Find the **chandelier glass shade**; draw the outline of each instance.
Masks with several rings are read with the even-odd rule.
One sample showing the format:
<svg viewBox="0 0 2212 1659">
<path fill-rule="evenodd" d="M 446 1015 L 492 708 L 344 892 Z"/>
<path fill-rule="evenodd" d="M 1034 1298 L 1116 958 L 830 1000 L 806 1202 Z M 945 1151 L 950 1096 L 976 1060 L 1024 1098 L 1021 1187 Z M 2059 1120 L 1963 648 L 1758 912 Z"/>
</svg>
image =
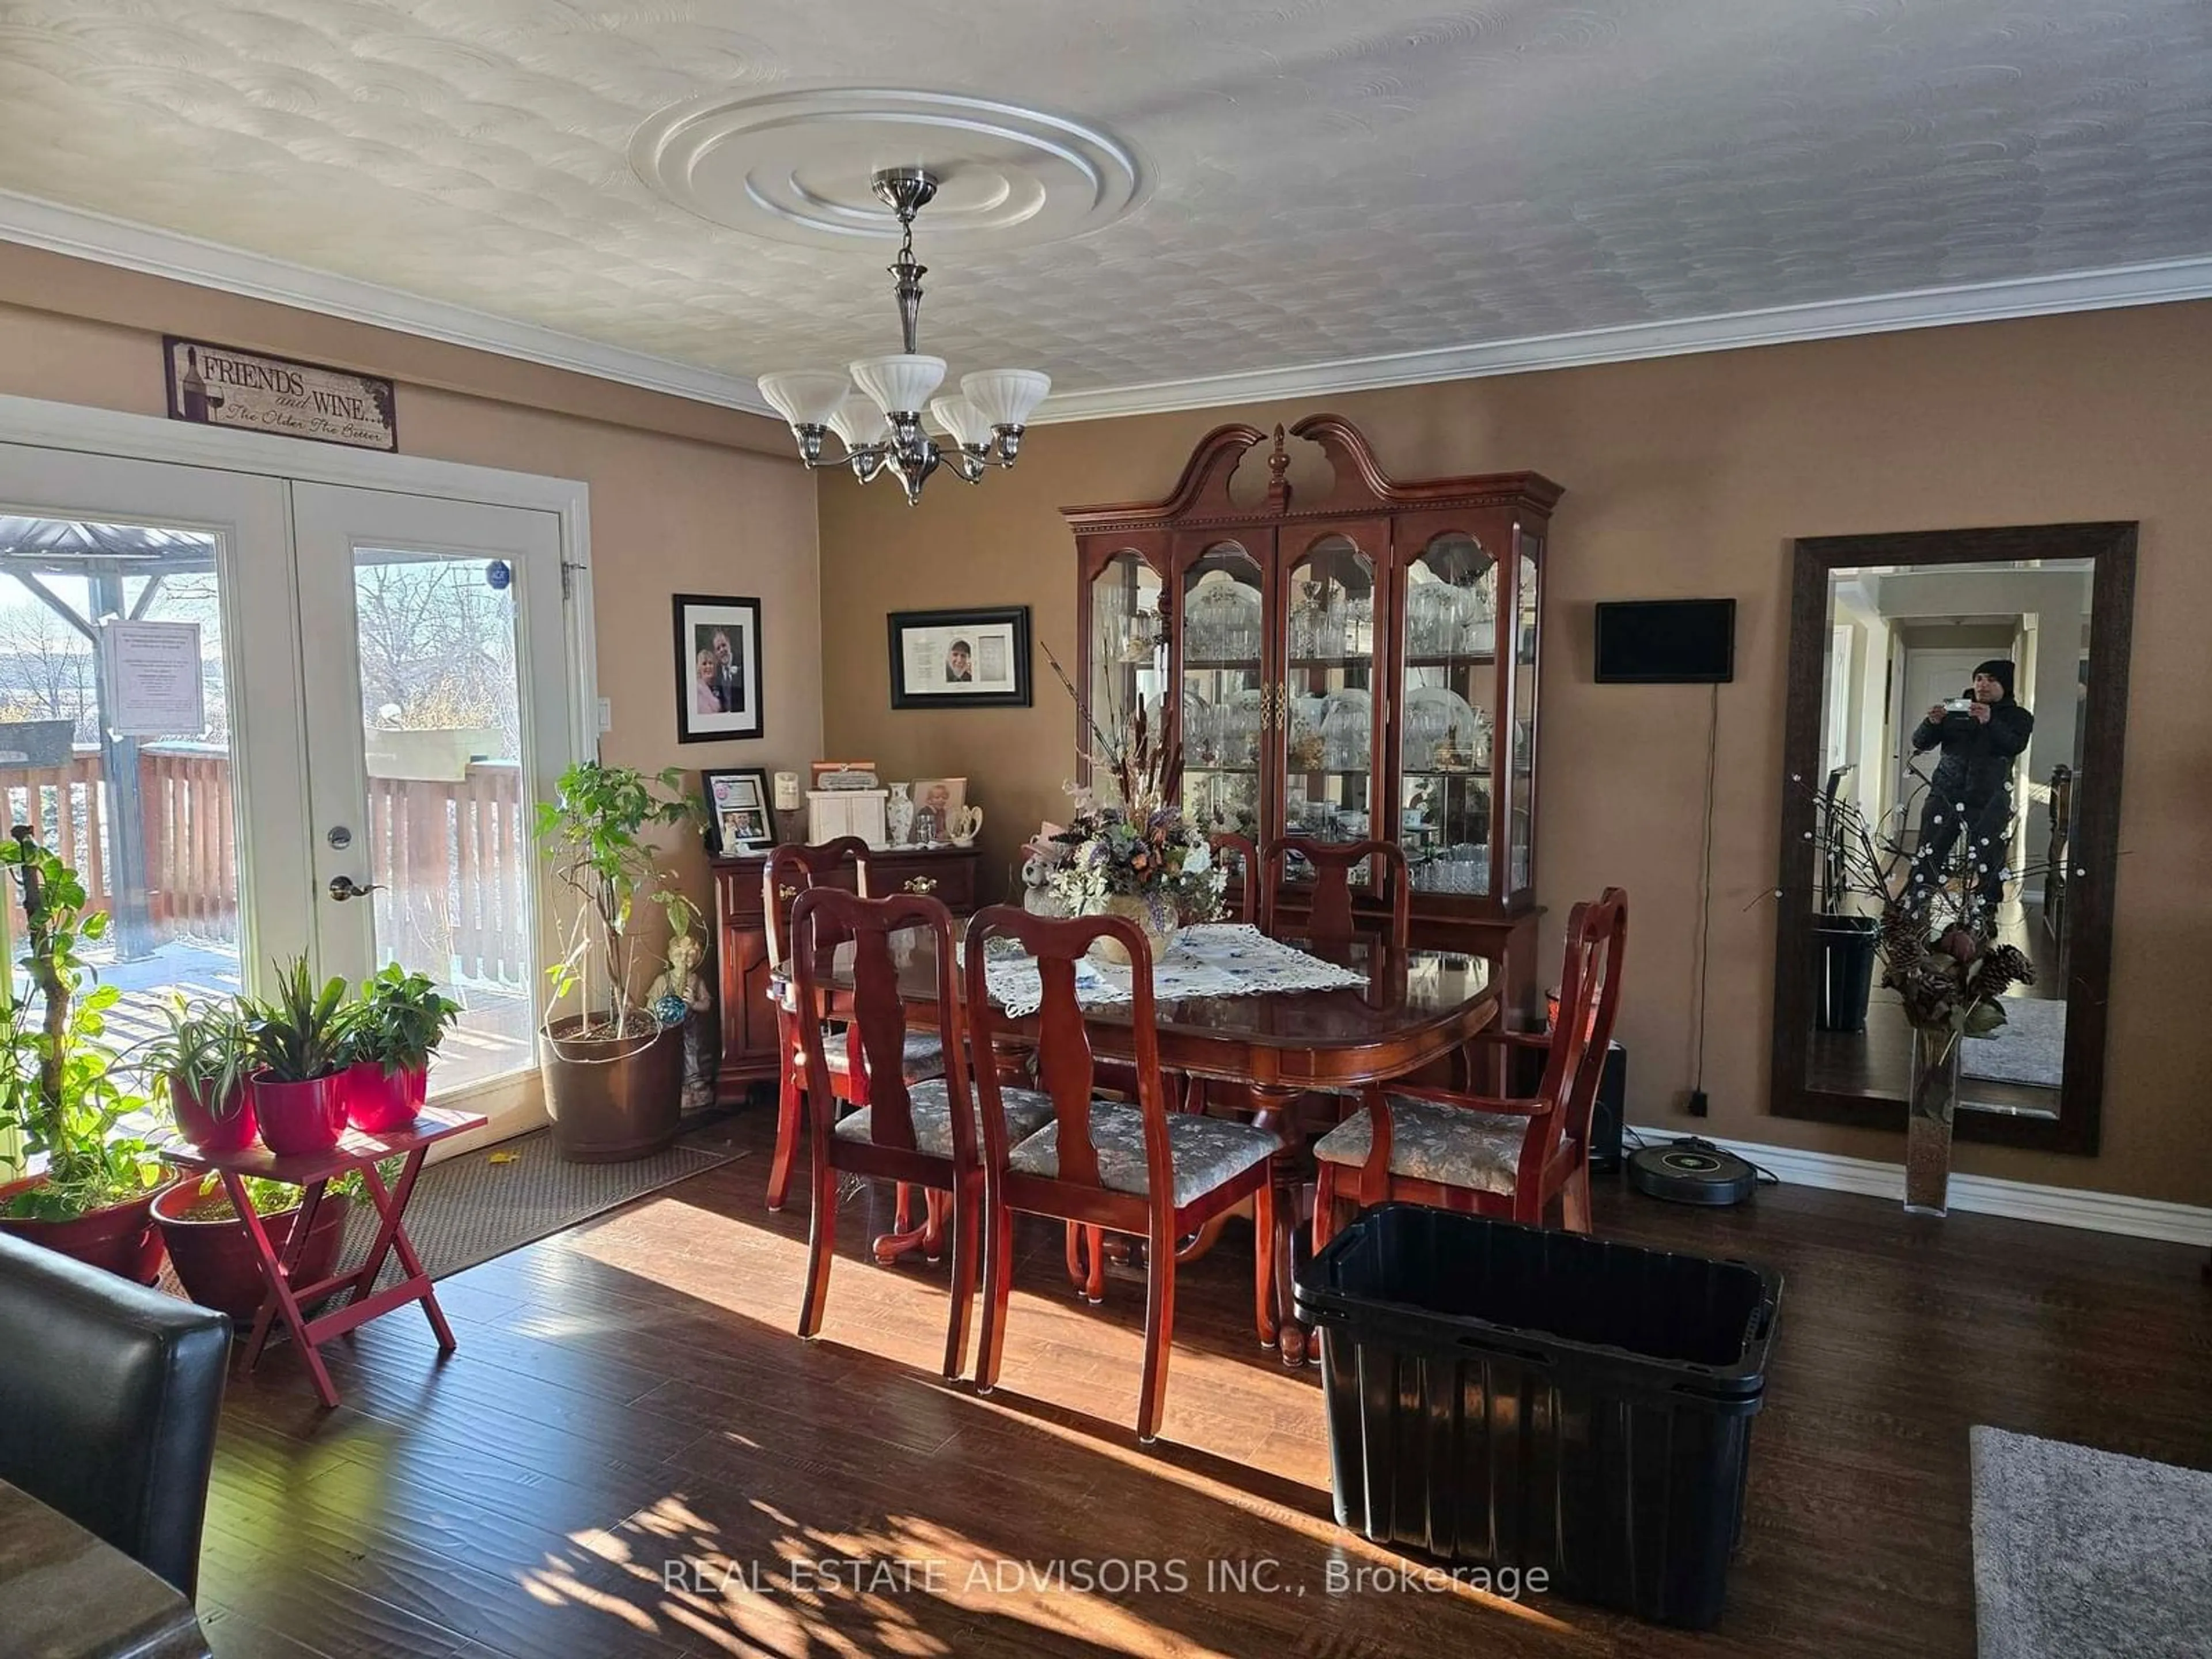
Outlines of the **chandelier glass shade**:
<svg viewBox="0 0 2212 1659">
<path fill-rule="evenodd" d="M 878 171 L 871 181 L 875 193 L 896 215 L 902 231 L 902 246 L 892 267 L 905 350 L 852 362 L 847 372 L 803 370 L 763 374 L 757 381 L 762 395 L 791 426 L 807 467 L 848 465 L 864 483 L 885 472 L 899 479 L 909 504 L 917 502 L 926 480 L 942 465 L 975 483 L 991 468 L 1013 465 L 1027 419 L 1051 389 L 1047 374 L 1022 368 L 988 369 L 962 376 L 957 396 L 936 395 L 946 379 L 946 362 L 916 350 L 923 266 L 915 262 L 912 249 L 913 219 L 936 193 L 937 179 L 923 169 Z M 844 448 L 842 458 L 825 453 L 825 438 L 834 433 Z M 925 410 L 938 430 L 924 431 Z"/>
</svg>

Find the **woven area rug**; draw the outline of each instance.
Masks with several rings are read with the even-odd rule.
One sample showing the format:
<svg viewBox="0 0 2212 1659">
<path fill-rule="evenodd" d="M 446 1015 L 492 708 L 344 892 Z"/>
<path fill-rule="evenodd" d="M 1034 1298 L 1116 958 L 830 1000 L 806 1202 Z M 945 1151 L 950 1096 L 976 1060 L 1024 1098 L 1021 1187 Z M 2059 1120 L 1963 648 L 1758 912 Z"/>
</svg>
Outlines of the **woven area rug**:
<svg viewBox="0 0 2212 1659">
<path fill-rule="evenodd" d="M 2067 1004 L 2059 999 L 2009 998 L 2002 1002 L 2008 1022 L 1991 1037 L 1966 1041 L 1960 1059 L 1964 1074 L 1986 1080 L 2057 1088 L 2061 1085 L 2065 1044 Z"/>
<path fill-rule="evenodd" d="M 466 1153 L 423 1170 L 405 1216 L 408 1234 L 431 1278 L 442 1278 L 485 1261 L 744 1154 L 725 1145 L 720 1127 L 710 1125 L 654 1157 L 619 1164 L 573 1164 L 558 1158 L 547 1129 Z M 355 1204 L 349 1212 L 340 1263 L 362 1262 L 374 1239 L 377 1218 L 367 1204 Z M 395 1257 L 380 1276 L 380 1284 L 395 1281 L 400 1272 Z"/>
<path fill-rule="evenodd" d="M 2202 1659 L 2212 1640 L 2212 1474 L 1978 1425 L 1971 1431 L 1973 1546 L 1979 1659 Z"/>
</svg>

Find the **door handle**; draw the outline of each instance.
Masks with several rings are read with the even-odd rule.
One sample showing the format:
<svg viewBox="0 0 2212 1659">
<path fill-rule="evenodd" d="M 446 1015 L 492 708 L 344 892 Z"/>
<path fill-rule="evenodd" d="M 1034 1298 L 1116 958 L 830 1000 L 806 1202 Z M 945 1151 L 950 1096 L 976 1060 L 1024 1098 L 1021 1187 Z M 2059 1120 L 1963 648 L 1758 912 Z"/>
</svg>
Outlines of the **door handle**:
<svg viewBox="0 0 2212 1659">
<path fill-rule="evenodd" d="M 374 891 L 380 890 L 381 884 L 356 884 L 350 876 L 342 874 L 331 878 L 328 884 L 328 891 L 331 900 L 341 902 L 366 896 Z"/>
</svg>

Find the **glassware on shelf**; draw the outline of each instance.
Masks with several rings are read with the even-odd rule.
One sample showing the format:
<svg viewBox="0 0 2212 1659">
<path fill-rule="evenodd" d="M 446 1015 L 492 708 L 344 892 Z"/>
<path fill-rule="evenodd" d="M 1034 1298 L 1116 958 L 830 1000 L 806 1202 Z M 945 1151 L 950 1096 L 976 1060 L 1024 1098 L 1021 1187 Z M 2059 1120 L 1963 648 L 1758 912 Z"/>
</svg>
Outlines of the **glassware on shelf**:
<svg viewBox="0 0 2212 1659">
<path fill-rule="evenodd" d="M 1475 895 L 1487 894 L 1489 888 L 1489 860 L 1487 847 L 1469 843 L 1459 843 L 1440 849 L 1434 856 L 1413 866 L 1411 872 L 1413 884 L 1418 890 Z"/>
<path fill-rule="evenodd" d="M 1336 770 L 1364 771 L 1370 768 L 1372 708 L 1370 696 L 1354 687 L 1330 694 L 1321 730 L 1328 766 Z"/>
</svg>

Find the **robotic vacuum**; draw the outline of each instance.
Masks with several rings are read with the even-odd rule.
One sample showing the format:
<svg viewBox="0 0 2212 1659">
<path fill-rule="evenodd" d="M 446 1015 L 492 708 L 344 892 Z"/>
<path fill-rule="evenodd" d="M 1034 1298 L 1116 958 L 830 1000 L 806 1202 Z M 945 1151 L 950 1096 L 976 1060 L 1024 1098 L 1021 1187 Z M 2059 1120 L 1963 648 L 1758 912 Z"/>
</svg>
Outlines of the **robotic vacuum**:
<svg viewBox="0 0 2212 1659">
<path fill-rule="evenodd" d="M 1626 1160 L 1630 1185 L 1648 1195 L 1669 1201 L 1705 1206 L 1730 1206 L 1752 1196 L 1759 1178 L 1753 1164 L 1702 1139 L 1687 1138 L 1638 1151 Z"/>
</svg>

